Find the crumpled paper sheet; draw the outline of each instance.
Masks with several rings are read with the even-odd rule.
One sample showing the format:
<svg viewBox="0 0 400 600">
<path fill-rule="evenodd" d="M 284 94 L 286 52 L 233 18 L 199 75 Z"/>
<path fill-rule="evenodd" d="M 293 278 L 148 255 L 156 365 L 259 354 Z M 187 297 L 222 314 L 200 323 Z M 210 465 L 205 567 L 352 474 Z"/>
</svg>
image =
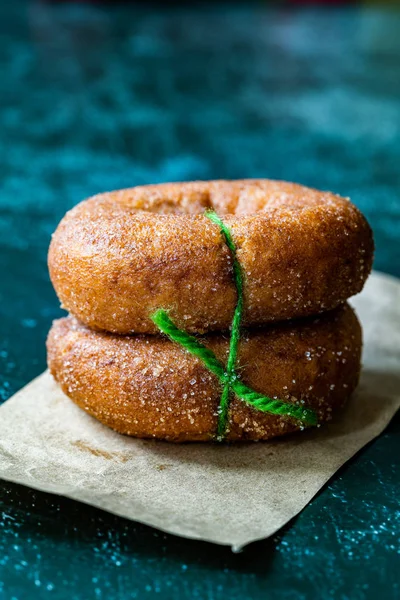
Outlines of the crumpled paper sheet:
<svg viewBox="0 0 400 600">
<path fill-rule="evenodd" d="M 362 293 L 353 302 L 364 328 L 363 372 L 359 388 L 346 409 L 335 422 L 317 429 L 267 443 L 236 445 L 196 444 L 176 445 L 163 442 L 138 440 L 122 436 L 106 428 L 75 406 L 59 389 L 47 371 L 0 407 L 0 477 L 38 489 L 66 496 L 177 535 L 228 545 L 238 549 L 251 542 L 272 535 L 303 508 L 340 466 L 384 429 L 400 404 L 400 281 L 374 272 Z"/>
</svg>

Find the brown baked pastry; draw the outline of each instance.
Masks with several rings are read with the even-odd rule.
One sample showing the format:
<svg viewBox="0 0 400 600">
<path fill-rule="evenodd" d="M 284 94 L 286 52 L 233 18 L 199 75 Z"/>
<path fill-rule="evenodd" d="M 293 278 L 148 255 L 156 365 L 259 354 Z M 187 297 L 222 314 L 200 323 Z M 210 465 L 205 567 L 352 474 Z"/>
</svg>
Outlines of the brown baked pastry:
<svg viewBox="0 0 400 600">
<path fill-rule="evenodd" d="M 230 228 L 245 277 L 244 300 L 244 326 L 317 314 L 334 308 L 361 290 L 372 266 L 373 244 L 370 227 L 358 209 L 347 200 L 331 193 L 318 191 L 290 183 L 265 180 L 243 180 L 161 184 L 105 193 L 83 202 L 67 213 L 53 236 L 49 253 L 49 267 L 52 282 L 64 307 L 91 328 L 118 333 L 158 333 L 149 316 L 156 308 L 167 308 L 175 324 L 185 331 L 201 333 L 227 329 L 231 323 L 237 296 L 232 274 L 232 258 L 218 227 L 202 215 L 206 209 L 214 209 Z"/>
<path fill-rule="evenodd" d="M 54 322 L 47 341 L 49 369 L 63 390 L 75 403 L 105 424 L 121 433 L 144 438 L 156 438 L 179 442 L 186 441 L 209 441 L 216 435 L 218 410 L 221 394 L 221 386 L 216 377 L 208 371 L 201 361 L 176 344 L 161 336 L 138 335 L 126 337 L 91 331 L 71 316 Z M 242 381 L 258 392 L 293 403 L 300 403 L 316 411 L 320 422 L 329 420 L 334 412 L 343 405 L 357 385 L 360 370 L 361 328 L 354 311 L 347 304 L 320 316 L 243 332 L 240 343 L 237 369 Z M 264 440 L 301 429 L 303 424 L 292 419 L 260 412 L 238 399 L 232 398 L 227 440 Z M 201 339 L 225 364 L 229 345 L 229 336 L 210 334 Z"/>
</svg>

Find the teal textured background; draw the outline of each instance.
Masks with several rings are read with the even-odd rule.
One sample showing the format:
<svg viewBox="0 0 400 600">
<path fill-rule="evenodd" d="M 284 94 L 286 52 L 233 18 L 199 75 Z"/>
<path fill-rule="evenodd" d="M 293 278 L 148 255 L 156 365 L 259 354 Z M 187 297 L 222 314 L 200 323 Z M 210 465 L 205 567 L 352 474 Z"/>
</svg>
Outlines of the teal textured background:
<svg viewBox="0 0 400 600">
<path fill-rule="evenodd" d="M 44 341 L 52 320 L 62 314 L 47 276 L 46 253 L 51 233 L 66 210 L 86 196 L 108 189 L 160 181 L 214 178 L 265 177 L 288 179 L 348 195 L 365 212 L 374 228 L 377 246 L 375 268 L 400 276 L 400 12 L 370 8 L 276 9 L 257 4 L 186 7 L 68 5 L 21 1 L 0 3 L 0 320 L 0 399 L 5 400 L 45 368 Z M 380 438 L 365 449 L 338 473 L 302 514 L 270 540 L 256 543 L 236 556 L 227 548 L 177 538 L 63 498 L 0 482 L 0 600 L 149 598 L 182 599 L 263 598 L 289 600 L 342 598 L 351 600 L 399 598 L 399 421 L 398 417 Z"/>
</svg>

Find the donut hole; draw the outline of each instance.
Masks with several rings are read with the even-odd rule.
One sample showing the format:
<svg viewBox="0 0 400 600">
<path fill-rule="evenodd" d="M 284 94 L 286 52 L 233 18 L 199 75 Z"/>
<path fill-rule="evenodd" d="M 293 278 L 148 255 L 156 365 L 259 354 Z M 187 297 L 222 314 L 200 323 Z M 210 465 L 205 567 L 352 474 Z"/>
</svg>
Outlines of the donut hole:
<svg viewBox="0 0 400 600">
<path fill-rule="evenodd" d="M 118 195 L 112 194 L 111 202 L 117 202 L 120 208 L 133 212 L 141 212 L 162 215 L 199 215 L 213 208 L 209 191 L 206 189 L 191 189 L 186 192 L 184 189 L 178 191 L 167 189 L 167 186 L 150 186 L 147 188 L 140 187 L 121 191 Z"/>
</svg>

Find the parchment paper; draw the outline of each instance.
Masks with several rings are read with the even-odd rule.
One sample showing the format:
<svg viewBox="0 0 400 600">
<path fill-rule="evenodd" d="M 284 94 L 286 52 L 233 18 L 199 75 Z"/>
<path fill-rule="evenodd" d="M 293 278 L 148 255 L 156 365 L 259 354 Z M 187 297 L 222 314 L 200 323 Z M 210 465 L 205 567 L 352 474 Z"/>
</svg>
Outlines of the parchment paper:
<svg viewBox="0 0 400 600">
<path fill-rule="evenodd" d="M 400 281 L 375 272 L 364 290 L 353 302 L 362 321 L 364 330 L 364 366 L 360 386 L 344 413 L 332 424 L 273 442 L 231 446 L 207 444 L 174 445 L 163 442 L 135 440 L 116 434 L 87 415 L 64 396 L 46 371 L 0 407 L 0 477 L 38 489 L 70 497 L 122 516 L 148 524 L 171 533 L 239 548 L 255 540 L 270 536 L 299 512 L 341 465 L 384 429 L 400 404 Z"/>
</svg>

